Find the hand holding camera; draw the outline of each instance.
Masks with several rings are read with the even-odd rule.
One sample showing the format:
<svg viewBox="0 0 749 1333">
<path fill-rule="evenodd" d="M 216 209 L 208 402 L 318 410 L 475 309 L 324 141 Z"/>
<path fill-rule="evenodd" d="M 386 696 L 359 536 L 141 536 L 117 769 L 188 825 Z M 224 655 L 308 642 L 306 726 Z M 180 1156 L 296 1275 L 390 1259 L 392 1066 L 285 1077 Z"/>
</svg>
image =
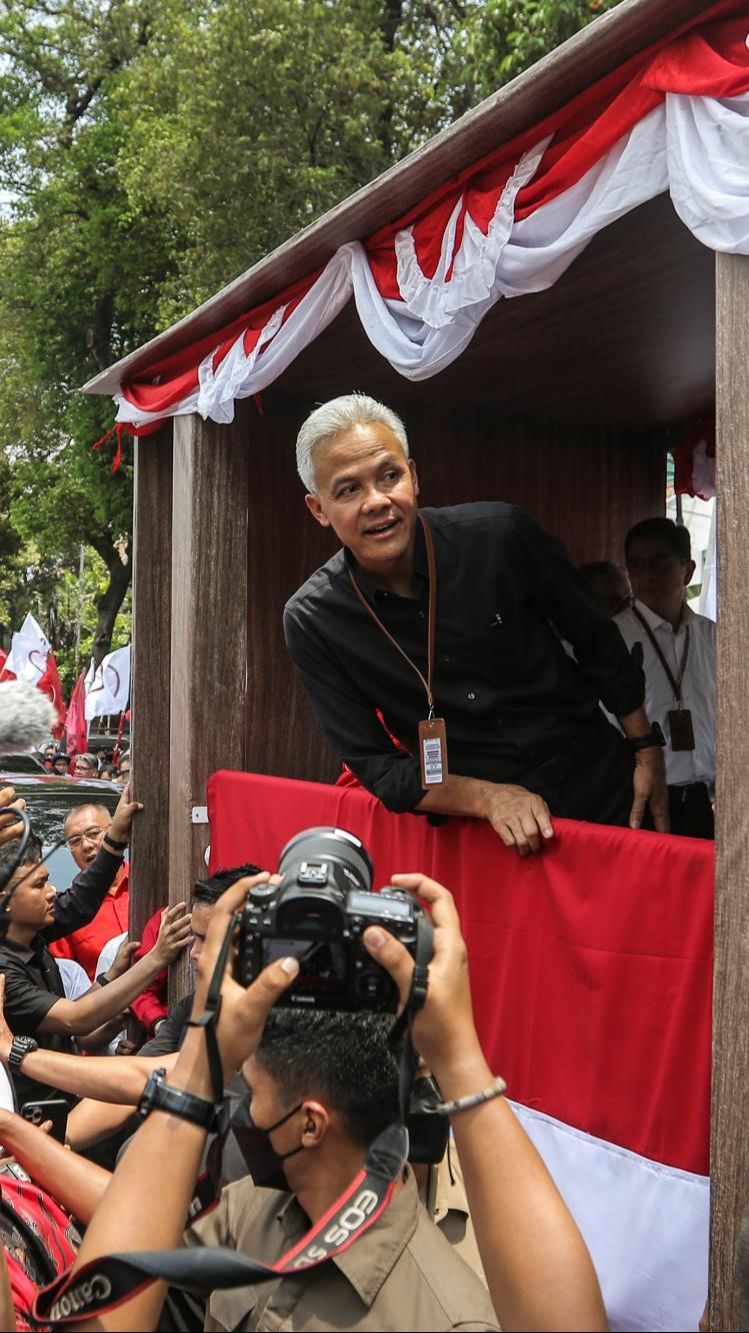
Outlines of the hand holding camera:
<svg viewBox="0 0 749 1333">
<path fill-rule="evenodd" d="M 422 1057 L 432 1070 L 441 1086 L 446 1079 L 448 1083 L 460 1067 L 469 1064 L 475 1068 L 477 1060 L 486 1067 L 473 1020 L 466 947 L 461 933 L 459 918 L 452 894 L 443 886 L 422 874 L 400 874 L 392 877 L 396 885 L 423 900 L 430 907 L 433 930 L 433 954 L 429 969 L 429 981 L 425 1005 L 414 1017 L 412 1028 L 414 1044 Z M 370 926 L 363 934 L 363 943 L 369 953 L 389 974 L 398 990 L 401 1008 L 408 1002 L 414 966 L 413 956 L 399 939 L 375 926 Z"/>
</svg>

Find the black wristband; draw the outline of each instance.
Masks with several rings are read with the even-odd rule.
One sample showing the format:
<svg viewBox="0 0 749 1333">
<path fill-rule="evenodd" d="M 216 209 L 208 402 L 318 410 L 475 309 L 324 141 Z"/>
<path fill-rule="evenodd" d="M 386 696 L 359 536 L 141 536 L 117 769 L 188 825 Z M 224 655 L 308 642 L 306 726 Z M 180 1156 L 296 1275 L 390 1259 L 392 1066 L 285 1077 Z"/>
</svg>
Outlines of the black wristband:
<svg viewBox="0 0 749 1333">
<path fill-rule="evenodd" d="M 154 1109 L 163 1110 L 207 1130 L 214 1126 L 216 1115 L 216 1108 L 213 1102 L 199 1097 L 185 1090 L 172 1087 L 165 1082 L 166 1069 L 162 1067 L 152 1072 L 145 1086 L 138 1105 L 138 1114 L 144 1118 Z"/>
<path fill-rule="evenodd" d="M 649 732 L 641 736 L 633 738 L 627 738 L 628 744 L 633 752 L 636 753 L 646 748 L 657 747 L 665 747 L 666 741 L 661 728 L 657 722 L 653 722 Z"/>
<path fill-rule="evenodd" d="M 106 974 L 106 972 L 101 972 L 96 978 L 96 984 L 102 987 L 108 984 L 111 980 Z"/>
<path fill-rule="evenodd" d="M 103 839 L 104 843 L 108 845 L 115 850 L 124 852 L 127 849 L 128 843 L 115 840 L 106 832 Z"/>
</svg>

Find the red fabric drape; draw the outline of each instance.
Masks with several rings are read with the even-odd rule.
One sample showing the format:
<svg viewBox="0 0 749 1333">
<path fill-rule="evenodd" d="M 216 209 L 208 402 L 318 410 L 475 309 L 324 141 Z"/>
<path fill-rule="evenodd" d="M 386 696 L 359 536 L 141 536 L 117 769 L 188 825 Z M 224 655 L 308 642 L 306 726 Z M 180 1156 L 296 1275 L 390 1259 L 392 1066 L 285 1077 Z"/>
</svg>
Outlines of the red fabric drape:
<svg viewBox="0 0 749 1333">
<path fill-rule="evenodd" d="M 362 838 L 375 863 L 375 887 L 382 887 L 396 871 L 420 870 L 448 885 L 456 896 L 469 952 L 476 1021 L 491 1066 L 508 1080 L 509 1096 L 582 1130 L 663 1163 L 702 1174 L 708 1171 L 711 1008 L 713 846 L 701 841 L 557 820 L 555 840 L 539 854 L 523 861 L 503 846 L 485 822 L 456 818 L 435 829 L 421 816 L 393 815 L 365 791 L 233 772 L 218 772 L 207 783 L 212 869 L 249 861 L 275 870 L 284 842 L 306 826 L 339 825 Z"/>
</svg>

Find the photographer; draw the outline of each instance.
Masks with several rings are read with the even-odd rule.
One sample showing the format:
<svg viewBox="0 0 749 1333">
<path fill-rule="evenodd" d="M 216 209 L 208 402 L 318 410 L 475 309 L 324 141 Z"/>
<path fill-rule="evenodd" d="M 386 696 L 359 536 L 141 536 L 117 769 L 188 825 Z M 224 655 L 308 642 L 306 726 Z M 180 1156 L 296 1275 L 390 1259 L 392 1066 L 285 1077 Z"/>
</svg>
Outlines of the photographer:
<svg viewBox="0 0 749 1333">
<path fill-rule="evenodd" d="M 579 1233 L 539 1157 L 505 1103 L 495 1100 L 453 1117 L 479 1243 L 495 1310 L 504 1328 L 604 1329 L 605 1317 L 593 1268 Z M 371 1228 L 309 1284 L 295 1276 L 257 1287 L 257 1304 L 237 1323 L 234 1293 L 215 1296 L 206 1328 L 270 1327 L 263 1314 L 271 1308 L 273 1326 L 391 1328 L 497 1327 L 481 1288 L 415 1206 L 415 1192 L 409 1172 Z M 269 1011 L 300 971 L 296 958 L 273 961 L 246 991 L 225 971 L 216 1033 L 225 1083 L 242 1064 L 253 1081 L 253 1113 L 285 1160 L 287 1179 L 297 1187 L 280 1214 L 295 1233 L 305 1214 L 313 1223 L 326 1213 L 366 1153 L 348 1129 L 333 1096 L 315 1087 L 314 1069 L 297 1085 L 292 1063 L 274 1062 L 272 1036 L 266 1065 L 261 1039 Z M 92 1220 L 73 1273 L 105 1255 L 130 1250 L 164 1250 L 179 1244 L 207 1131 L 172 1111 L 157 1109 L 148 1117 L 119 1166 Z M 473 1094 L 492 1082 L 473 1027 L 465 950 L 449 892 L 421 876 L 400 876 L 399 886 L 416 889 L 433 908 L 434 952 L 426 1006 L 416 1019 L 415 1038 L 448 1099 Z M 186 1239 L 193 1244 L 205 1239 L 257 1249 L 271 1262 L 282 1248 L 277 1211 L 268 1211 L 266 1192 L 258 1189 L 248 1198 L 242 1182 L 224 1192 L 217 1212 L 193 1226 Z M 203 1014 L 210 980 L 234 912 L 241 907 L 249 890 L 269 877 L 261 876 L 235 884 L 216 906 L 201 960 L 194 1014 Z M 190 1028 L 167 1083 L 211 1103 L 214 1092 L 204 1030 Z M 96 1318 L 103 1329 L 155 1328 L 164 1295 L 163 1283 L 153 1283 Z M 372 956 L 383 963 L 407 997 L 413 961 L 403 946 L 378 928 L 368 928 L 364 939 Z M 331 1312 L 330 1324 L 304 1309 L 347 1268 L 346 1305 Z M 379 1271 L 380 1290 L 372 1290 L 371 1275 L 354 1317 L 359 1246 L 372 1247 L 370 1265 Z M 157 1206 L 144 1209 L 142 1183 L 146 1178 Z M 270 1232 L 276 1236 L 276 1253 L 270 1253 Z M 416 1227 L 404 1225 L 404 1213 L 413 1217 Z"/>
</svg>

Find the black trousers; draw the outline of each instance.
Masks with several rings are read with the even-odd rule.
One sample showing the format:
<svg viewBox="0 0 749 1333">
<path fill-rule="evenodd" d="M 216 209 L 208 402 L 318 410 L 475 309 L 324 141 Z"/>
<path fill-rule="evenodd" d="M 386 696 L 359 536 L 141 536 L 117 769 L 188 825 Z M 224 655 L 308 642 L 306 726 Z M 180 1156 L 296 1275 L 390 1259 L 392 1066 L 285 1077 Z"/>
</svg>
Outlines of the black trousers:
<svg viewBox="0 0 749 1333">
<path fill-rule="evenodd" d="M 579 735 L 563 754 L 554 757 L 516 779 L 519 784 L 541 795 L 547 803 L 552 814 L 558 817 L 628 827 L 633 798 L 633 779 L 634 757 L 624 737 L 601 716 L 601 722 L 596 721 L 582 728 Z M 643 827 L 652 827 L 647 810 Z"/>
<path fill-rule="evenodd" d="M 668 790 L 671 833 L 680 835 L 709 839 L 715 839 L 714 815 L 708 789 L 705 783 L 696 783 L 683 786 L 669 786 Z"/>
</svg>

